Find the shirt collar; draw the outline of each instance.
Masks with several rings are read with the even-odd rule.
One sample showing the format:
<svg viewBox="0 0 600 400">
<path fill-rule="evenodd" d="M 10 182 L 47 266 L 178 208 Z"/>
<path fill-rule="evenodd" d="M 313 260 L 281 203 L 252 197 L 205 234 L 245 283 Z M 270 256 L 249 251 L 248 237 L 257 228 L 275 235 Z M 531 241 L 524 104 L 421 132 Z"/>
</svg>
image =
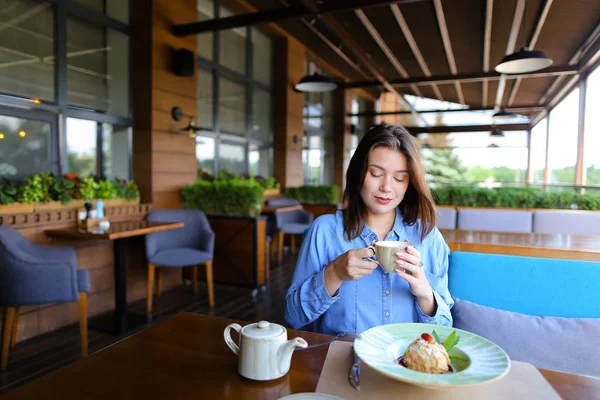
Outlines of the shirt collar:
<svg viewBox="0 0 600 400">
<path fill-rule="evenodd" d="M 401 240 L 402 235 L 405 228 L 405 226 L 401 212 L 399 208 L 400 207 L 396 207 L 396 211 L 394 224 L 392 230 L 396 236 L 398 240 Z M 377 240 L 377 236 L 363 221 L 363 225 L 360 236 L 364 241 L 370 245 L 373 240 Z M 385 238 L 379 238 L 379 240 L 385 240 Z"/>
</svg>

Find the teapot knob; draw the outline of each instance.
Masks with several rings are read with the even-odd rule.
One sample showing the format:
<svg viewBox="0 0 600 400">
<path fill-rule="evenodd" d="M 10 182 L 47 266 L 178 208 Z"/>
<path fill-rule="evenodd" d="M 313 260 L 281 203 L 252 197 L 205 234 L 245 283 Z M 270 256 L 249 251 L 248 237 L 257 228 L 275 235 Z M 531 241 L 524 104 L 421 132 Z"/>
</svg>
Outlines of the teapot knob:
<svg viewBox="0 0 600 400">
<path fill-rule="evenodd" d="M 268 321 L 259 321 L 257 325 L 258 328 L 263 329 L 267 329 L 269 326 L 270 325 Z"/>
</svg>

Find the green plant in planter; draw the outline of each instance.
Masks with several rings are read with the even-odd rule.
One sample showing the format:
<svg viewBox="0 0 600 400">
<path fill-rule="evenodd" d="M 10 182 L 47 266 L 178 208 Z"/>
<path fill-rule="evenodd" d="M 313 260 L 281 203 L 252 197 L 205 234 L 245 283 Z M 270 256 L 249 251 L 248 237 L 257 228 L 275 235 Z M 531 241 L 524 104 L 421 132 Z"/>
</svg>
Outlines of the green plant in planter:
<svg viewBox="0 0 600 400">
<path fill-rule="evenodd" d="M 105 180 L 101 180 L 97 182 L 96 197 L 98 199 L 113 199 L 118 197 L 117 189 L 115 187 L 114 182 Z"/>
<path fill-rule="evenodd" d="M 338 202 L 339 196 L 339 188 L 335 185 L 305 185 L 294 188 L 286 188 L 286 197 L 295 199 L 302 203 L 315 204 L 334 204 Z"/>
<path fill-rule="evenodd" d="M 7 205 L 15 203 L 17 199 L 18 191 L 16 186 L 14 182 L 3 179 L 0 183 L 0 205 Z"/>
<path fill-rule="evenodd" d="M 36 174 L 31 177 L 25 178 L 26 184 L 19 188 L 18 201 L 22 203 L 31 203 L 53 201 L 50 192 L 54 184 L 54 178 L 50 172 L 45 172 L 47 173 Z"/>
<path fill-rule="evenodd" d="M 80 187 L 80 195 L 83 200 L 90 201 L 96 199 L 98 187 L 98 183 L 94 179 L 93 177 L 88 177 L 81 180 Z"/>
<path fill-rule="evenodd" d="M 69 203 L 74 199 L 71 195 L 75 186 L 74 182 L 66 177 L 59 177 L 54 178 L 54 183 L 51 190 L 51 195 L 53 200 L 59 201 L 65 204 Z"/>
<path fill-rule="evenodd" d="M 185 207 L 198 209 L 209 215 L 239 216 L 252 217 L 258 216 L 261 211 L 262 204 L 264 200 L 264 188 L 257 182 L 251 179 L 245 179 L 235 178 L 228 180 L 218 180 L 214 182 L 209 182 L 202 180 L 197 180 L 194 184 L 185 186 L 182 190 L 182 202 Z"/>
</svg>

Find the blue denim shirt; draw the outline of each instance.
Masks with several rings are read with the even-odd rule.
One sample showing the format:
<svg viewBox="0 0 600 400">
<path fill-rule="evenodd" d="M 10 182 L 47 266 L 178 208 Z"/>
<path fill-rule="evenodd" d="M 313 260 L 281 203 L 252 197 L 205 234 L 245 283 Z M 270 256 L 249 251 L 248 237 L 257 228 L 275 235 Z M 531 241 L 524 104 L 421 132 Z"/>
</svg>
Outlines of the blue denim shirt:
<svg viewBox="0 0 600 400">
<path fill-rule="evenodd" d="M 429 316 L 423 313 L 411 292 L 407 282 L 395 273 L 385 274 L 381 267 L 377 267 L 372 274 L 353 281 L 344 281 L 332 298 L 324 286 L 324 269 L 339 256 L 351 249 L 368 247 L 373 240 L 378 241 L 377 235 L 365 224 L 359 237 L 351 241 L 346 240 L 343 229 L 343 215 L 341 210 L 335 214 L 323 215 L 315 220 L 303 242 L 291 285 L 286 296 L 285 319 L 291 327 L 296 329 L 312 323 L 315 332 L 334 334 L 341 332 L 360 333 L 372 327 L 385 324 L 401 322 L 418 322 L 452 326 L 452 318 L 450 309 L 454 303 L 448 289 L 448 261 L 449 249 L 437 227 L 421 243 L 420 236 L 420 221 L 411 226 L 404 225 L 401 212 L 397 209 L 393 230 L 386 235 L 385 240 L 409 240 L 420 253 L 427 278 L 432 288 L 437 305 L 435 315 Z"/>
</svg>

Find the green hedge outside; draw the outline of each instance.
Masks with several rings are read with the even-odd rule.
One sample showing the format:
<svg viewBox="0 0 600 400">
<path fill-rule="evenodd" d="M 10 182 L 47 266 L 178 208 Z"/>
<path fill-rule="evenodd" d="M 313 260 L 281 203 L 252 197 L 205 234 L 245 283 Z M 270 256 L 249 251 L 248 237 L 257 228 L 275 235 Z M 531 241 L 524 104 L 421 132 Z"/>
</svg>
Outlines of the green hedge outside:
<svg viewBox="0 0 600 400">
<path fill-rule="evenodd" d="M 432 188 L 432 192 L 437 205 L 473 207 L 529 208 L 558 209 L 600 210 L 600 196 L 591 194 L 580 194 L 569 191 L 545 192 L 535 188 L 497 188 L 493 189 L 462 186 L 450 186 L 446 187 Z"/>
<path fill-rule="evenodd" d="M 295 199 L 302 203 L 313 204 L 336 204 L 339 200 L 339 188 L 335 185 L 306 185 L 298 187 L 292 187 L 286 188 L 285 197 L 288 198 Z"/>
</svg>

